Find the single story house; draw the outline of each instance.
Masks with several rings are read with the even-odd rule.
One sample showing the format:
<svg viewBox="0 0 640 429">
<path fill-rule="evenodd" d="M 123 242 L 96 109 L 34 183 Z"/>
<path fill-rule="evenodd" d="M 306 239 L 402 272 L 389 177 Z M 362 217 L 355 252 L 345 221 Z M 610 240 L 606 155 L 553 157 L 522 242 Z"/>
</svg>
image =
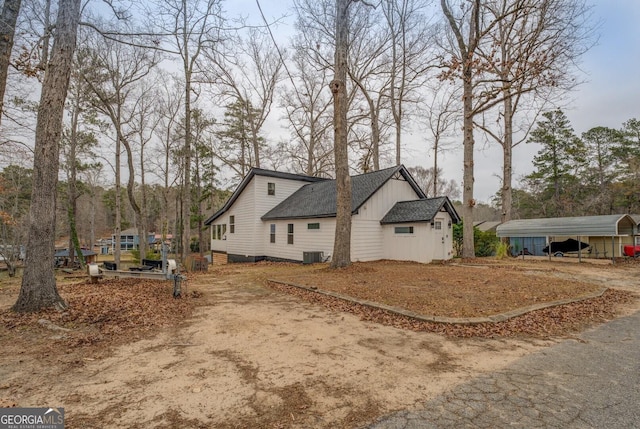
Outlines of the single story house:
<svg viewBox="0 0 640 429">
<path fill-rule="evenodd" d="M 599 258 L 624 257 L 623 249 L 624 245 L 630 245 L 635 243 L 637 236 L 637 224 L 633 217 L 629 215 L 614 214 L 614 215 L 571 217 L 510 220 L 498 226 L 496 232 L 498 237 L 509 237 L 514 254 L 518 254 L 525 249 L 531 255 L 545 255 L 541 250 L 551 242 L 558 242 L 572 238 L 590 245 L 588 249 L 580 252 L 582 256 L 587 256 Z"/>
<path fill-rule="evenodd" d="M 220 255 L 225 255 L 228 262 L 272 260 L 314 262 L 330 260 L 334 245 L 336 214 L 336 181 L 327 179 L 253 168 L 240 184 L 222 208 L 205 221 L 211 232 L 212 261 L 220 260 Z M 370 261 L 384 259 L 415 261 L 426 263 L 436 260 L 445 260 L 453 257 L 453 243 L 452 224 L 461 220 L 448 197 L 427 198 L 408 171 L 404 166 L 397 166 L 352 177 L 352 216 L 351 261 Z"/>
</svg>

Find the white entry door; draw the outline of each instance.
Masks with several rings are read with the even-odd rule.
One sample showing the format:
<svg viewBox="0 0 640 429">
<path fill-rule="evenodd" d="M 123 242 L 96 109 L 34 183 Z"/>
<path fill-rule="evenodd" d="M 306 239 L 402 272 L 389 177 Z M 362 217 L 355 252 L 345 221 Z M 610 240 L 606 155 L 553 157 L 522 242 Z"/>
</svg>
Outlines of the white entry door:
<svg viewBox="0 0 640 429">
<path fill-rule="evenodd" d="M 445 260 L 447 255 L 446 254 L 446 227 L 444 218 L 435 218 L 434 225 L 434 259 L 439 260 Z"/>
</svg>

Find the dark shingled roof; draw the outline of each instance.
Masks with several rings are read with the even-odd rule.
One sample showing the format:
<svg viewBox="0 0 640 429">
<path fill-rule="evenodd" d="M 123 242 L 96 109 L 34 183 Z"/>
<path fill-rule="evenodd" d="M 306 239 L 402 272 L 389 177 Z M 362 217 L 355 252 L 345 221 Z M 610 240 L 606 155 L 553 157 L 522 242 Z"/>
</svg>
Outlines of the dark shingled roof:
<svg viewBox="0 0 640 429">
<path fill-rule="evenodd" d="M 205 221 L 205 225 L 209 225 L 216 219 L 228 210 L 242 192 L 250 182 L 255 175 L 301 181 L 312 182 L 327 181 L 328 179 L 291 173 L 281 172 L 256 168 L 252 168 L 242 181 L 224 206 Z"/>
<path fill-rule="evenodd" d="M 335 217 L 336 213 L 336 180 L 332 180 L 305 185 L 289 197 L 260 218 L 264 220 L 283 219 Z M 379 189 L 396 174 L 400 174 L 414 189 L 418 196 L 424 196 L 423 192 L 415 182 L 403 165 L 351 177 L 352 189 L 352 213 L 356 213 L 359 208 Z"/>
<path fill-rule="evenodd" d="M 379 223 L 384 224 L 391 224 L 413 222 L 428 222 L 432 220 L 440 210 L 444 208 L 450 215 L 454 223 L 458 223 L 460 219 L 458 215 L 450 201 L 447 197 L 437 197 L 433 198 L 397 202 Z"/>
<path fill-rule="evenodd" d="M 69 250 L 67 249 L 62 249 L 55 252 L 54 257 L 58 258 L 65 257 L 69 257 Z M 87 249 L 81 249 L 82 256 L 85 257 L 98 255 L 95 251 Z M 76 249 L 76 256 L 78 256 L 78 253 Z"/>
</svg>

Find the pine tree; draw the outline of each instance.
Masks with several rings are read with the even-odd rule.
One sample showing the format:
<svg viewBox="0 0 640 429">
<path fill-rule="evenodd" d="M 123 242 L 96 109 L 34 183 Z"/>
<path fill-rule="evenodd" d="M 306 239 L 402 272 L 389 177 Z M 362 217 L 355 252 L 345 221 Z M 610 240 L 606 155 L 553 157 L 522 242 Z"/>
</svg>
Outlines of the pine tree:
<svg viewBox="0 0 640 429">
<path fill-rule="evenodd" d="M 542 114 L 544 119 L 538 122 L 536 129 L 532 133 L 527 143 L 536 143 L 542 146 L 532 162 L 536 170 L 525 178 L 536 185 L 541 191 L 540 199 L 545 205 L 543 214 L 549 217 L 557 217 L 576 213 L 568 213 L 574 209 L 574 203 L 579 201 L 577 174 L 586 161 L 584 144 L 575 134 L 566 115 L 560 109 Z"/>
</svg>

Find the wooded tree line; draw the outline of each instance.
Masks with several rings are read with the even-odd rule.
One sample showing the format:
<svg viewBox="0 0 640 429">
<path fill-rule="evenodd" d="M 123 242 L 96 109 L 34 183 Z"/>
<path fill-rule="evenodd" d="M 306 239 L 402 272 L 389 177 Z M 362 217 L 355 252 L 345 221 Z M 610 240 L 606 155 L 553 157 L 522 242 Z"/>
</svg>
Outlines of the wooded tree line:
<svg viewBox="0 0 640 429">
<path fill-rule="evenodd" d="M 463 218 L 465 227 L 473 225 L 474 144 L 480 136 L 502 146 L 504 154 L 503 183 L 501 192 L 503 220 L 512 217 L 512 149 L 524 140 L 537 115 L 557 102 L 577 83 L 574 67 L 593 39 L 588 6 L 581 0 L 440 0 L 439 4 L 423 0 L 382 0 L 375 3 L 353 0 L 293 0 L 295 31 L 287 42 L 275 39 L 282 23 L 263 14 L 260 24 L 227 13 L 221 0 L 152 0 L 141 2 L 90 0 L 81 9 L 79 0 L 4 0 L 0 28 L 4 45 L 0 45 L 0 67 L 8 70 L 2 125 L 2 154 L 5 165 L 34 166 L 28 242 L 34 256 L 52 252 L 57 209 L 64 204 L 69 232 L 75 247 L 83 240 L 78 233 L 87 216 L 79 216 L 78 205 L 85 185 L 113 187 L 115 235 L 126 224 L 135 224 L 143 237 L 149 229 L 150 182 L 160 185 L 160 231 L 180 237 L 180 253 L 184 256 L 194 235 L 204 242 L 202 222 L 215 208 L 214 192 L 234 186 L 254 166 L 329 177 L 342 176 L 342 165 L 337 165 L 336 122 L 334 83 L 343 82 L 346 135 L 347 172 L 364 172 L 407 161 L 406 136 L 409 131 L 422 133 L 436 160 L 422 169 L 430 171 L 429 194 L 440 194 L 450 182 L 443 180 L 437 157 L 450 150 L 464 150 Z M 473 256 L 473 235 L 465 232 L 463 256 Z M 63 180 L 66 203 L 56 196 L 59 176 Z M 287 136 L 272 137 L 274 122 L 287 131 Z M 344 77 L 337 78 L 337 63 L 345 64 Z M 169 213 L 178 213 L 173 232 Z M 35 284 L 45 271 L 25 280 Z M 38 265 L 48 266 L 48 259 L 38 259 Z"/>
<path fill-rule="evenodd" d="M 616 214 L 640 214 L 640 189 L 638 185 L 640 176 L 640 120 L 633 118 L 623 123 L 619 129 L 596 126 L 577 136 L 563 110 L 554 110 L 544 113 L 527 141 L 538 144 L 542 147 L 533 160 L 534 171 L 522 178 L 519 189 L 515 189 L 513 203 L 514 216 L 521 218 L 576 216 Z"/>
</svg>

